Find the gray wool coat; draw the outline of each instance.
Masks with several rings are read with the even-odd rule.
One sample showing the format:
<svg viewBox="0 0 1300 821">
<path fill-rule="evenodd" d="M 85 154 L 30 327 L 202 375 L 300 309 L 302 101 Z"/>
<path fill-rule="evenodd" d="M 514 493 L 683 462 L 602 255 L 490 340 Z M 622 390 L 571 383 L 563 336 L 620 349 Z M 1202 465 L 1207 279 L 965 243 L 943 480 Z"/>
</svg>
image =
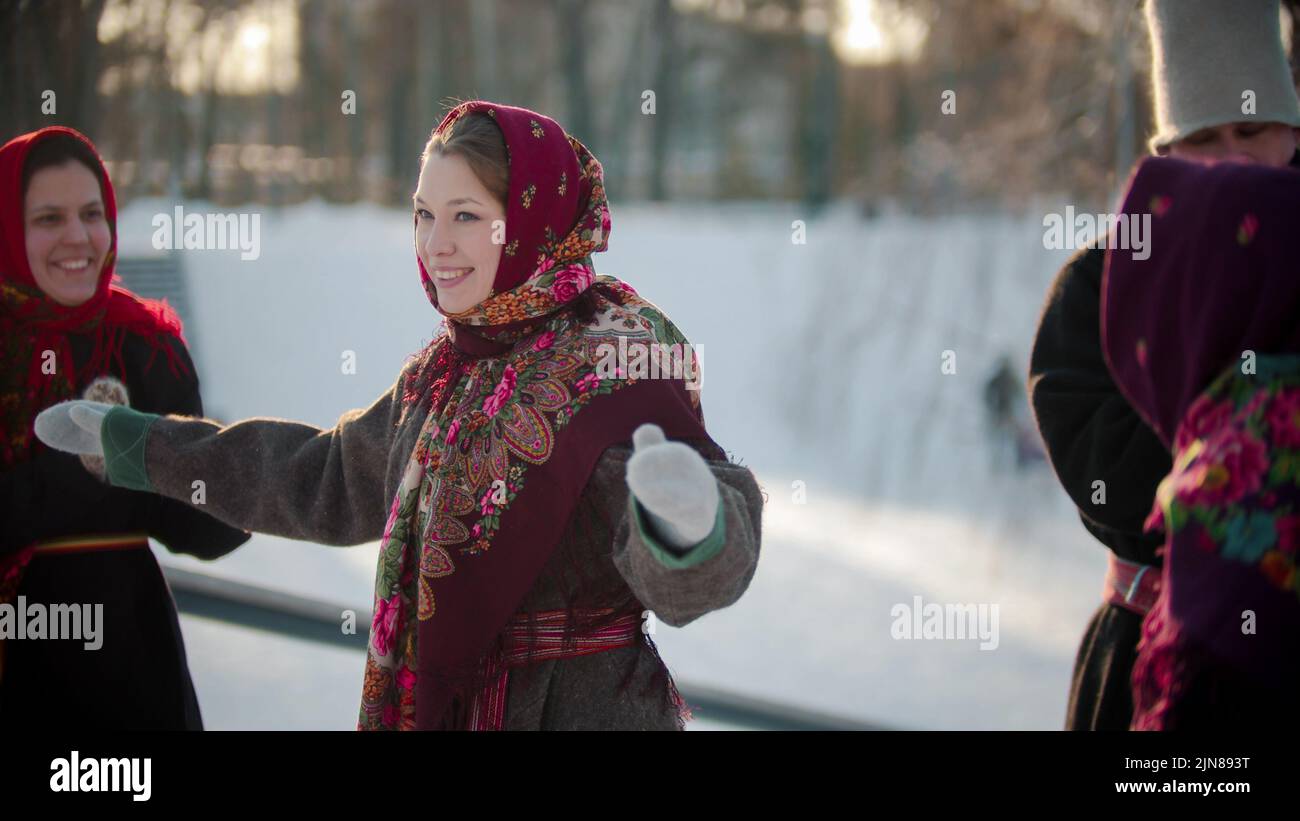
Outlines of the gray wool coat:
<svg viewBox="0 0 1300 821">
<path fill-rule="evenodd" d="M 206 498 L 200 508 L 225 523 L 244 529 L 330 545 L 353 545 L 378 539 L 424 417 L 401 401 L 405 370 L 389 390 L 366 408 L 346 412 L 331 430 L 279 419 L 256 418 L 225 425 L 206 419 L 164 415 L 153 422 L 144 441 L 143 464 L 153 491 L 190 504 L 195 480 L 204 481 Z M 735 602 L 748 587 L 758 562 L 763 496 L 751 470 L 724 459 L 713 459 L 701 451 L 719 484 L 725 534 L 723 548 L 695 562 L 691 550 L 672 551 L 639 524 L 625 477 L 631 446 L 607 448 L 593 471 L 570 527 L 519 608 L 521 612 L 565 608 L 567 581 L 576 565 L 591 589 L 615 596 L 631 594 L 663 623 L 678 627 Z M 679 729 L 662 663 L 644 638 L 636 645 L 584 656 L 538 661 L 525 674 L 511 672 L 506 713 L 506 729 Z"/>
</svg>

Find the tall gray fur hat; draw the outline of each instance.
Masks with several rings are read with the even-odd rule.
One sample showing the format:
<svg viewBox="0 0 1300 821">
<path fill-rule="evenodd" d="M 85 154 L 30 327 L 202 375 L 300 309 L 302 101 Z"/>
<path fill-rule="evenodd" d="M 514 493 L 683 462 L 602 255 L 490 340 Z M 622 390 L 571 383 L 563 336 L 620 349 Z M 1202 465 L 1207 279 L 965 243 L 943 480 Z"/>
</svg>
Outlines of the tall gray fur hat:
<svg viewBox="0 0 1300 821">
<path fill-rule="evenodd" d="M 1156 134 L 1148 141 L 1152 152 L 1203 128 L 1241 121 L 1277 122 L 1300 127 L 1300 107 L 1283 47 L 1279 16 L 1279 0 L 1147 0 L 1145 11 L 1152 51 L 1152 80 L 1156 111 Z M 1244 113 L 1246 90 L 1254 92 L 1254 114 Z"/>
</svg>

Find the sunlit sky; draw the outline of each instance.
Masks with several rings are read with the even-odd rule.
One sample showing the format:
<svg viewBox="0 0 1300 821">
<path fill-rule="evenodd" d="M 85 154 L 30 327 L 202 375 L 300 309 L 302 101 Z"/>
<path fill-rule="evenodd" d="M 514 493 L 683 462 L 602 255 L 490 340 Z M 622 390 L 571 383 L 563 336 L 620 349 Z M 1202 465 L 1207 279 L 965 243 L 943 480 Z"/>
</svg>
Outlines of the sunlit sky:
<svg viewBox="0 0 1300 821">
<path fill-rule="evenodd" d="M 168 25 L 169 55 L 174 66 L 174 82 L 187 95 L 204 89 L 210 81 L 220 93 L 254 93 L 273 88 L 287 93 L 298 83 L 296 49 L 298 23 L 294 0 L 254 0 L 236 12 L 221 18 L 196 37 L 202 18 L 201 9 L 190 3 L 178 3 Z M 925 24 L 913 17 L 890 15 L 873 0 L 835 0 L 840 4 L 838 29 L 832 33 L 832 42 L 840 59 L 852 63 L 872 63 L 913 56 L 924 38 Z M 104 43 L 146 27 L 158 17 L 146 13 L 149 4 L 110 0 L 100 24 L 99 37 Z M 803 21 L 805 28 L 825 30 L 824 15 L 812 14 Z M 676 0 L 683 9 L 698 5 L 701 0 Z M 727 3 L 723 3 L 719 13 L 726 17 Z"/>
</svg>

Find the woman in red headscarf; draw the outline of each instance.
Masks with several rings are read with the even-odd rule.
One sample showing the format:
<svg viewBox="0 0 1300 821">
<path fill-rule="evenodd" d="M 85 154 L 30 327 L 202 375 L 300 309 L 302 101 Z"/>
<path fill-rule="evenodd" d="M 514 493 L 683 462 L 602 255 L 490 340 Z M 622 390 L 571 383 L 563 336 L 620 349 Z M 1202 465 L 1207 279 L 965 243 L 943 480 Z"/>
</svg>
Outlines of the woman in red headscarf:
<svg viewBox="0 0 1300 821">
<path fill-rule="evenodd" d="M 104 452 L 112 482 L 187 500 L 192 476 L 208 478 L 207 508 L 231 525 L 333 545 L 381 539 L 359 724 L 362 729 L 681 729 L 688 713 L 651 642 L 645 610 L 676 627 L 734 602 L 748 586 L 758 559 L 762 495 L 750 470 L 732 463 L 705 430 L 700 403 L 698 364 L 684 336 L 658 308 L 616 277 L 595 275 L 591 255 L 606 249 L 611 222 L 600 162 L 552 119 L 525 109 L 472 100 L 449 111 L 427 146 L 411 215 L 423 290 L 446 321 L 431 343 L 369 408 L 347 413 L 331 431 L 289 421 L 254 419 L 228 425 L 69 402 L 45 412 L 36 432 L 58 446 L 80 453 Z M 69 418 L 85 435 L 63 435 Z"/>
<path fill-rule="evenodd" d="M 0 499 L 0 730 L 67 725 L 113 728 L 202 728 L 173 600 L 147 542 L 150 535 L 177 551 L 212 559 L 241 545 L 249 535 L 177 502 L 108 485 L 101 459 L 76 457 L 48 449 L 33 437 L 33 421 L 42 408 L 78 396 L 153 412 L 201 413 L 198 383 L 184 343 L 180 321 L 167 304 L 143 300 L 112 283 L 116 247 L 116 206 L 111 182 L 92 143 L 74 129 L 50 127 L 15 138 L 0 148 Z M 71 636 L 54 635 L 57 605 L 74 606 L 81 617 Z"/>
</svg>

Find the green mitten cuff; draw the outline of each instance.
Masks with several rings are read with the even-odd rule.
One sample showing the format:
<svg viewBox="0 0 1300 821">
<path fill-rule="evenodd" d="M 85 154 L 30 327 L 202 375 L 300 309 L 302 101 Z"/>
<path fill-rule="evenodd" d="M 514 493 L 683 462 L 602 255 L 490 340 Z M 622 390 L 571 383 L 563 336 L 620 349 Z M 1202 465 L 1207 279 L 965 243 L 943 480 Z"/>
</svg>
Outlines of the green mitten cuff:
<svg viewBox="0 0 1300 821">
<path fill-rule="evenodd" d="M 107 412 L 102 422 L 101 433 L 107 477 L 113 486 L 142 491 L 153 492 L 153 487 L 149 484 L 145 462 L 145 445 L 150 427 L 160 415 L 140 412 L 125 406 L 116 406 Z"/>
<path fill-rule="evenodd" d="M 633 494 L 629 494 L 630 504 L 635 525 L 640 536 L 651 552 L 662 564 L 671 569 L 683 569 L 697 565 L 718 554 L 726 543 L 725 512 L 725 500 L 720 499 L 714 526 L 709 535 L 702 541 L 680 552 L 666 546 L 654 535 L 640 504 Z"/>
</svg>

